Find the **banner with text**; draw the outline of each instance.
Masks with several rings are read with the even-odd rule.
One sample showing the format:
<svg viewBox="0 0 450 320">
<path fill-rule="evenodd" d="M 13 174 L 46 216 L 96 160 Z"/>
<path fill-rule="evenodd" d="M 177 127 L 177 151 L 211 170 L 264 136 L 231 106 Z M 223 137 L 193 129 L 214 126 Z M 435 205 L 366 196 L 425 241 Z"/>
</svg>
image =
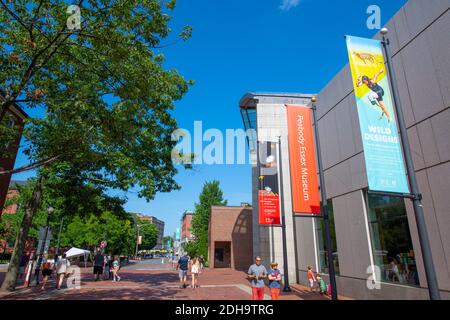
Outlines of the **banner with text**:
<svg viewBox="0 0 450 320">
<path fill-rule="evenodd" d="M 314 143 L 311 115 L 311 108 L 304 106 L 297 106 L 287 105 L 287 113 L 289 144 L 291 182 L 293 205 L 293 212 L 299 214 L 320 214 L 320 202 L 318 184 Z"/>
<path fill-rule="evenodd" d="M 360 124 L 369 189 L 373 191 L 400 193 L 410 193 L 409 189 L 401 146 L 399 137 L 390 88 L 387 75 L 381 42 L 377 40 L 347 36 L 346 38 L 358 114 Z"/>
<path fill-rule="evenodd" d="M 259 223 L 263 225 L 281 225 L 279 190 L 278 185 L 278 144 L 273 142 L 259 142 L 258 145 L 259 169 L 259 182 L 258 201 Z"/>
</svg>

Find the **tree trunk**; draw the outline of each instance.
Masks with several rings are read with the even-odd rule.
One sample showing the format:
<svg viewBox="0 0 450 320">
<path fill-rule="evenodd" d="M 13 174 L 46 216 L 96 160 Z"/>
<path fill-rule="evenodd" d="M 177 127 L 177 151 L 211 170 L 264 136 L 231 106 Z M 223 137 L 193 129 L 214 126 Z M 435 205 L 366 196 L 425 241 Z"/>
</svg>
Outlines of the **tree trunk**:
<svg viewBox="0 0 450 320">
<path fill-rule="evenodd" d="M 31 225 L 34 217 L 39 207 L 41 201 L 43 188 L 43 183 L 44 179 L 41 174 L 33 190 L 32 196 L 29 202 L 27 203 L 24 216 L 15 242 L 14 248 L 5 278 L 2 285 L 1 290 L 10 291 L 14 291 L 16 284 L 19 270 L 19 266 L 22 255 Z"/>
</svg>

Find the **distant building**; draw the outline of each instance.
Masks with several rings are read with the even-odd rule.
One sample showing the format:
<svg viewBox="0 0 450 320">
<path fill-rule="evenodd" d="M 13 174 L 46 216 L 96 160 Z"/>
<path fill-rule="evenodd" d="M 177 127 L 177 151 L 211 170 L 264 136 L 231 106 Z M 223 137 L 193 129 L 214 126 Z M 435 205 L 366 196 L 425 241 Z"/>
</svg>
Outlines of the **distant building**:
<svg viewBox="0 0 450 320">
<path fill-rule="evenodd" d="M 252 207 L 244 205 L 239 207 L 223 206 L 212 206 L 208 232 L 209 237 L 208 246 L 208 259 L 210 268 L 228 268 L 246 271 L 253 261 L 253 234 Z"/>
<path fill-rule="evenodd" d="M 11 127 L 18 127 L 21 133 L 23 129 L 23 120 L 29 117 L 19 106 L 15 105 L 10 105 L 3 114 L 0 114 L 0 120 L 7 125 Z M 0 158 L 0 171 L 8 170 L 12 170 L 14 167 L 16 158 L 21 136 L 19 136 L 17 140 L 11 143 L 6 147 L 9 152 L 9 156 L 4 158 Z M 0 212 L 3 211 L 10 183 L 11 177 L 11 173 L 6 175 L 0 175 Z M 0 92 L 0 98 L 2 98 L 2 94 Z"/>
<path fill-rule="evenodd" d="M 146 221 L 151 223 L 155 225 L 158 231 L 157 243 L 155 247 L 152 249 L 157 249 L 159 250 L 164 249 L 163 236 L 164 238 L 164 229 L 165 223 L 162 221 L 152 216 L 143 215 L 141 214 L 137 214 L 137 218 L 141 221 Z"/>
<path fill-rule="evenodd" d="M 185 211 L 182 217 L 181 222 L 181 235 L 180 244 L 181 248 L 184 248 L 186 244 L 196 239 L 192 232 L 192 224 L 193 212 L 187 211 Z"/>
<path fill-rule="evenodd" d="M 5 206 L 2 212 L 2 214 L 14 214 L 17 212 L 18 206 L 16 203 L 8 205 L 6 203 L 9 200 L 15 199 L 16 200 L 20 195 L 18 186 L 23 186 L 27 184 L 27 181 L 16 181 L 14 180 L 10 182 L 10 183 L 6 198 L 6 199 L 4 206 Z"/>
<path fill-rule="evenodd" d="M 2 212 L 2 215 L 8 215 L 6 214 L 12 215 L 17 213 L 18 205 L 14 203 L 15 204 L 6 205 L 6 201 L 11 199 L 18 198 L 20 195 L 18 188 L 18 186 L 26 185 L 27 181 L 11 181 L 7 194 L 5 203 L 5 207 Z M 6 251 L 11 252 L 13 247 L 14 243 L 7 243 L 7 241 L 3 239 L 0 239 L 0 254 Z M 28 239 L 26 246 L 26 251 L 29 252 L 33 250 L 34 242 L 32 239 Z M 5 227 L 10 228 L 10 224 L 6 224 Z"/>
</svg>

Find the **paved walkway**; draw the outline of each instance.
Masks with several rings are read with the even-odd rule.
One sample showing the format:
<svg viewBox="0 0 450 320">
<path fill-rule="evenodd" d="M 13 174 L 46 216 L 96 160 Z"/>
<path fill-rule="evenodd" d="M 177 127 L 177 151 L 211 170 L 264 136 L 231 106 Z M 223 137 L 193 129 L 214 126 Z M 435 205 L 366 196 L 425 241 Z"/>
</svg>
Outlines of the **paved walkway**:
<svg viewBox="0 0 450 320">
<path fill-rule="evenodd" d="M 171 269 L 169 265 L 164 265 L 162 270 L 154 270 L 153 266 L 148 270 L 138 270 L 134 267 L 123 268 L 120 274 L 122 279 L 119 283 L 108 280 L 94 281 L 91 269 L 82 269 L 81 284 L 81 289 L 68 289 L 64 286 L 61 290 L 55 290 L 55 280 L 51 278 L 45 291 L 35 287 L 25 288 L 19 285 L 14 293 L 0 292 L 0 299 L 25 300 L 153 300 L 251 300 L 251 287 L 245 277 L 245 273 L 228 269 L 221 269 L 205 270 L 199 277 L 199 288 L 193 289 L 189 287 L 185 289 L 179 288 L 178 277 L 178 272 Z M 280 300 L 327 300 L 327 297 L 323 297 L 316 293 L 310 293 L 306 287 L 295 285 L 293 293 L 281 293 Z M 269 289 L 266 287 L 265 299 L 270 300 Z M 4 273 L 0 271 L 0 281 L 3 281 Z"/>
</svg>

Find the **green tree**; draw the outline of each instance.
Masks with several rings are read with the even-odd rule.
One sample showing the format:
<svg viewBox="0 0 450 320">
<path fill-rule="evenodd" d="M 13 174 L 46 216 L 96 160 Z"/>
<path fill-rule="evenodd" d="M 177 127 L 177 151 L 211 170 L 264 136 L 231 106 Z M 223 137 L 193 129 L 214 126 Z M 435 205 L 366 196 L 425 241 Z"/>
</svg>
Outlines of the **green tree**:
<svg viewBox="0 0 450 320">
<path fill-rule="evenodd" d="M 163 237 L 163 245 L 166 247 L 169 241 L 169 247 L 165 249 L 170 249 L 173 245 L 174 244 L 174 240 L 172 236 L 167 236 Z"/>
<path fill-rule="evenodd" d="M 99 246 L 100 242 L 104 240 L 107 242 L 107 251 L 116 254 L 129 254 L 133 251 L 134 235 L 131 219 L 121 219 L 115 215 L 106 211 L 99 217 L 92 214 L 86 218 L 82 218 L 77 216 L 69 223 L 65 232 L 61 236 L 61 247 L 68 247 L 74 246 L 89 249 L 92 251 Z"/>
<path fill-rule="evenodd" d="M 211 206 L 223 206 L 227 204 L 227 201 L 223 199 L 223 193 L 220 187 L 220 182 L 215 180 L 214 181 L 205 183 L 199 198 L 199 203 L 196 204 L 194 214 L 192 220 L 192 232 L 196 239 L 194 244 L 192 244 L 192 249 L 195 248 L 196 254 L 201 255 L 206 259 L 208 256 L 208 230 L 211 211 Z"/>
<path fill-rule="evenodd" d="M 70 186 L 67 181 L 58 181 L 52 179 L 43 190 L 42 205 L 38 211 L 28 234 L 28 239 L 37 240 L 39 228 L 46 224 L 48 215 L 47 208 L 52 205 L 55 209 L 50 218 L 50 226 L 53 231 L 53 238 L 50 245 L 56 246 L 58 236 L 57 232 L 61 222 L 61 217 L 65 217 L 61 235 L 60 247 L 68 247 L 77 246 L 93 250 L 103 240 L 108 241 L 108 248 L 117 253 L 132 253 L 134 242 L 133 219 L 123 208 L 124 200 L 107 196 L 102 190 L 94 189 L 91 185 Z M 29 200 L 36 181 L 32 179 L 22 186 L 17 186 L 20 196 L 8 201 L 7 205 L 16 203 L 18 207 L 17 213 L 4 216 L 0 223 L 0 236 L 11 244 L 15 240 L 25 213 L 24 206 Z"/>
<path fill-rule="evenodd" d="M 140 234 L 142 237 L 142 242 L 140 246 L 140 249 L 145 250 L 150 250 L 154 248 L 156 246 L 157 242 L 158 235 L 158 231 L 155 225 L 147 221 L 141 221 L 139 222 L 140 228 Z"/>
<path fill-rule="evenodd" d="M 171 160 L 171 153 L 175 143 L 169 138 L 176 127 L 176 122 L 169 112 L 174 108 L 174 101 L 180 99 L 188 90 L 189 82 L 183 79 L 176 70 L 164 70 L 163 40 L 168 38 L 171 30 L 169 26 L 170 16 L 167 12 L 174 8 L 174 1 L 170 1 L 165 5 L 158 0 L 79 1 L 75 3 L 81 10 L 81 29 L 73 29 L 68 21 L 67 6 L 65 2 L 48 0 L 7 2 L 0 0 L 0 90 L 0 119 L 10 105 L 15 104 L 43 110 L 44 117 L 28 119 L 24 132 L 26 144 L 24 151 L 31 161 L 30 165 L 11 171 L 0 171 L 2 175 L 40 167 L 36 183 L 29 200 L 24 206 L 25 213 L 16 239 L 14 251 L 1 289 L 11 291 L 15 288 L 20 256 L 34 218 L 42 204 L 43 191 L 51 176 L 59 176 L 75 185 L 89 182 L 96 188 L 115 188 L 125 190 L 136 186 L 140 187 L 139 196 L 151 200 L 157 192 L 167 192 L 180 188 L 174 179 L 176 171 Z M 178 39 L 186 40 L 190 35 L 191 29 L 185 26 Z"/>
<path fill-rule="evenodd" d="M 185 252 L 191 257 L 198 256 L 202 255 L 199 247 L 199 242 L 195 241 L 194 241 L 186 243 L 184 248 Z M 205 257 L 207 257 L 207 255 L 203 255 Z"/>
<path fill-rule="evenodd" d="M 20 195 L 6 201 L 6 206 L 12 205 L 14 204 L 18 206 L 15 214 L 3 214 L 0 221 L 0 237 L 8 242 L 9 245 L 13 245 L 20 229 L 21 223 L 25 214 L 25 204 L 29 202 L 36 183 L 36 179 L 30 179 L 27 184 L 16 186 Z M 39 207 L 28 233 L 28 238 L 37 240 L 39 232 L 39 228 L 46 224 L 47 210 L 44 206 Z"/>
</svg>

